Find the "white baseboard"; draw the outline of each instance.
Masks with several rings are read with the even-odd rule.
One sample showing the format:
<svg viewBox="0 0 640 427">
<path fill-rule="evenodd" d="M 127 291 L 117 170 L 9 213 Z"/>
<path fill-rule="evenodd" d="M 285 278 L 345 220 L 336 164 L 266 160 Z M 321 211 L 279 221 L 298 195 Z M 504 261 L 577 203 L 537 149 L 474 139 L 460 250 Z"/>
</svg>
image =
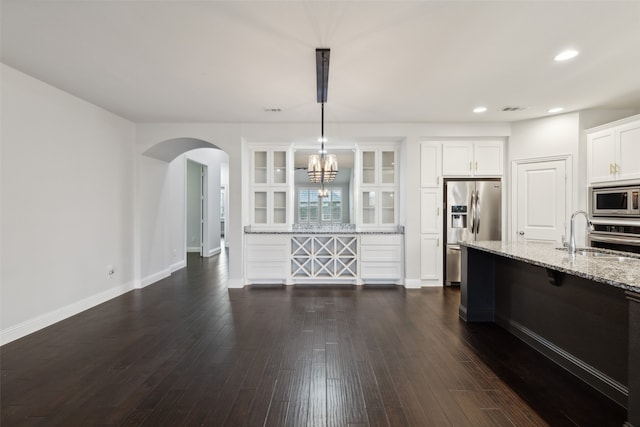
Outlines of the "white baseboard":
<svg viewBox="0 0 640 427">
<path fill-rule="evenodd" d="M 186 265 L 187 265 L 185 260 L 182 260 L 171 265 L 170 268 L 171 273 L 186 267 Z"/>
<path fill-rule="evenodd" d="M 443 284 L 437 281 L 426 281 L 421 283 L 421 287 L 442 287 L 443 285 Z"/>
<path fill-rule="evenodd" d="M 196 252 L 199 253 L 200 251 L 200 247 L 187 247 L 187 252 L 192 253 Z"/>
<path fill-rule="evenodd" d="M 419 289 L 422 285 L 421 286 L 421 281 L 418 279 L 406 279 L 405 277 L 404 283 L 404 287 L 407 289 Z"/>
<path fill-rule="evenodd" d="M 15 325 L 0 331 L 0 345 L 4 345 L 15 340 L 23 337 L 44 328 L 96 306 L 121 295 L 134 289 L 135 285 L 133 281 L 128 283 L 116 286 L 100 293 L 83 299 Z"/>
<path fill-rule="evenodd" d="M 153 274 L 141 279 L 139 288 L 143 288 L 150 285 L 171 275 L 171 268 L 169 268 Z"/>
<path fill-rule="evenodd" d="M 221 253 L 221 249 L 219 245 L 218 247 L 217 247 L 213 249 L 209 250 L 208 254 L 205 256 L 210 257 Z"/>
<path fill-rule="evenodd" d="M 244 286 L 244 281 L 241 279 L 228 279 L 227 284 L 227 288 L 243 288 Z"/>
</svg>

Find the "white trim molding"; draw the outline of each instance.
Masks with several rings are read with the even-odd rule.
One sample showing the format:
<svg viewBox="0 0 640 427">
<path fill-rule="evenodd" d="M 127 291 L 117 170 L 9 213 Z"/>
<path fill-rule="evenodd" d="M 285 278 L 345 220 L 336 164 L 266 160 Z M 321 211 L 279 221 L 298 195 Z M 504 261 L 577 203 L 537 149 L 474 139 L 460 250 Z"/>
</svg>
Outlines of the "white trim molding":
<svg viewBox="0 0 640 427">
<path fill-rule="evenodd" d="M 170 276 L 172 271 L 170 267 L 166 269 L 161 271 L 145 277 L 140 280 L 140 284 L 139 288 L 143 288 L 163 279 Z"/>
<path fill-rule="evenodd" d="M 102 292 L 41 315 L 5 329 L 0 332 L 0 345 L 4 345 L 8 343 L 40 330 L 110 300 L 135 289 L 133 281 L 109 289 Z"/>
<path fill-rule="evenodd" d="M 205 256 L 208 257 L 209 257 L 217 255 L 221 253 L 221 249 L 219 245 L 218 247 L 212 249 L 207 252 L 209 253 Z"/>
<path fill-rule="evenodd" d="M 171 273 L 186 267 L 187 265 L 185 260 L 181 260 L 171 265 L 170 268 Z"/>
<path fill-rule="evenodd" d="M 227 284 L 227 288 L 243 288 L 244 286 L 244 281 L 241 279 L 228 279 Z"/>
<path fill-rule="evenodd" d="M 418 289 L 422 286 L 421 283 L 420 279 L 409 279 L 405 278 L 404 281 L 403 286 L 407 289 Z"/>
</svg>

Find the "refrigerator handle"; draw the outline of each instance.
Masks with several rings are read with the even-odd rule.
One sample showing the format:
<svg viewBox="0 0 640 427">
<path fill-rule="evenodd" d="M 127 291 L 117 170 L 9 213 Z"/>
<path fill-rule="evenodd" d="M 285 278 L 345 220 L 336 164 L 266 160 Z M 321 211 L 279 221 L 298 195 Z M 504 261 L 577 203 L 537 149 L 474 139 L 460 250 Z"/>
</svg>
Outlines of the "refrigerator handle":
<svg viewBox="0 0 640 427">
<path fill-rule="evenodd" d="M 476 221 L 475 230 L 476 228 L 476 233 L 479 233 L 480 223 L 481 213 L 479 196 L 479 192 L 476 189 L 475 205 L 476 203 L 475 211 Z"/>
<path fill-rule="evenodd" d="M 469 205 L 470 207 L 470 212 L 471 232 L 472 234 L 475 233 L 475 192 L 471 190 L 471 196 Z"/>
</svg>

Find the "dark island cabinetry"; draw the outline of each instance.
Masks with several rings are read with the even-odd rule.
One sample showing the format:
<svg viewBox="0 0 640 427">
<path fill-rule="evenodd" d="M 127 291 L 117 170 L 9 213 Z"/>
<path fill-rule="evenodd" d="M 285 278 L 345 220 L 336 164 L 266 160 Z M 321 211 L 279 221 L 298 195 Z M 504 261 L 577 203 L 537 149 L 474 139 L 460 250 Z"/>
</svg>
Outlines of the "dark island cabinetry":
<svg viewBox="0 0 640 427">
<path fill-rule="evenodd" d="M 522 244 L 515 245 L 481 242 L 462 247 L 462 271 L 460 317 L 467 322 L 494 322 L 506 329 L 543 354 L 627 409 L 629 426 L 640 426 L 640 288 L 633 283 L 616 282 L 616 277 L 634 280 L 633 269 L 640 266 L 640 259 L 628 262 L 619 273 L 605 263 L 597 264 L 596 260 L 583 261 L 556 250 L 553 246 L 525 248 Z"/>
</svg>

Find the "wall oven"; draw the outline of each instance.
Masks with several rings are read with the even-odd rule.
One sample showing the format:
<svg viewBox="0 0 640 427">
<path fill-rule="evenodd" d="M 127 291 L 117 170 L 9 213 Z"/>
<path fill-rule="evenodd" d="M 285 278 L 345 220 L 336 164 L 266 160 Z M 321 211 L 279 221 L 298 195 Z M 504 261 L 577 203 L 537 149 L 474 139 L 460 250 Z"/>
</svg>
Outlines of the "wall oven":
<svg viewBox="0 0 640 427">
<path fill-rule="evenodd" d="M 593 247 L 615 250 L 640 254 L 640 221 L 623 221 L 612 219 L 599 219 L 593 218 L 593 231 L 588 235 L 589 245 Z"/>
<path fill-rule="evenodd" d="M 635 186 L 590 188 L 590 195 L 589 206 L 592 217 L 617 217 L 634 218 L 640 220 L 640 210 L 639 203 L 640 185 Z"/>
</svg>

